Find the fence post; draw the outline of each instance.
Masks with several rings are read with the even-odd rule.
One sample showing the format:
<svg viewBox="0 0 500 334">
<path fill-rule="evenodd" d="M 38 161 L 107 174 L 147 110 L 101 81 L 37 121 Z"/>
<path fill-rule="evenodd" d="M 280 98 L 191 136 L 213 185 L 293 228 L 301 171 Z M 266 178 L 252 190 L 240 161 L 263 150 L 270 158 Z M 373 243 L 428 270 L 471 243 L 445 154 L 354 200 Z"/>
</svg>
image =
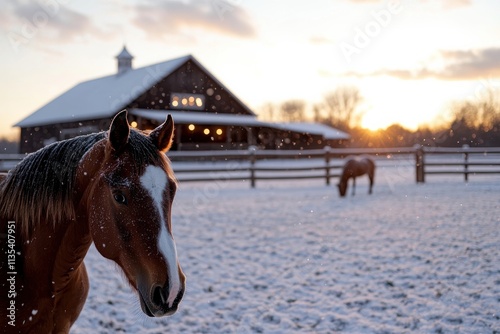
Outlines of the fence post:
<svg viewBox="0 0 500 334">
<path fill-rule="evenodd" d="M 329 186 L 330 184 L 330 153 L 331 149 L 330 146 L 326 146 L 324 147 L 325 155 L 325 171 L 326 185 Z"/>
<path fill-rule="evenodd" d="M 249 146 L 248 151 L 249 149 L 250 163 L 250 174 L 251 188 L 255 188 L 256 179 L 255 178 L 255 171 L 256 153 L 256 149 L 258 149 L 254 146 Z"/>
<path fill-rule="evenodd" d="M 416 158 L 415 156 L 416 164 L 416 182 L 419 183 L 425 183 L 425 172 L 424 149 L 422 145 L 415 145 L 416 153 Z"/>
<path fill-rule="evenodd" d="M 465 144 L 462 147 L 462 148 L 465 152 L 464 153 L 464 176 L 465 182 L 468 182 L 468 160 L 469 154 L 466 150 L 470 149 L 469 148 L 469 145 Z"/>
</svg>

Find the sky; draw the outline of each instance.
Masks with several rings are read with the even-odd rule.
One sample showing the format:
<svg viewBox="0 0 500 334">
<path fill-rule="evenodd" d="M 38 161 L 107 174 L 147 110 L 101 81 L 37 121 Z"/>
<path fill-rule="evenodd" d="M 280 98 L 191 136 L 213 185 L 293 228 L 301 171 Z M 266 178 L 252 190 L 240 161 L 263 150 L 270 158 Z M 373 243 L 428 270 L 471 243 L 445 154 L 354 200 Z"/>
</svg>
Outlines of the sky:
<svg viewBox="0 0 500 334">
<path fill-rule="evenodd" d="M 125 44 L 134 58 L 133 67 L 145 66 L 188 54 L 192 54 L 237 96 L 258 114 L 267 103 L 279 104 L 290 99 L 304 100 L 309 107 L 323 100 L 325 95 L 341 86 L 356 86 L 364 98 L 361 108 L 363 114 L 362 126 L 372 129 L 383 128 L 396 123 L 413 130 L 424 124 L 434 124 L 447 118 L 452 101 L 476 98 L 489 87 L 500 87 L 500 1 L 494 0 L 387 0 L 310 0 L 306 1 L 248 0 L 85 0 L 7 0 L 0 3 L 0 117 L 0 136 L 13 138 L 19 136 L 14 124 L 78 83 L 116 72 L 116 56 Z"/>
</svg>

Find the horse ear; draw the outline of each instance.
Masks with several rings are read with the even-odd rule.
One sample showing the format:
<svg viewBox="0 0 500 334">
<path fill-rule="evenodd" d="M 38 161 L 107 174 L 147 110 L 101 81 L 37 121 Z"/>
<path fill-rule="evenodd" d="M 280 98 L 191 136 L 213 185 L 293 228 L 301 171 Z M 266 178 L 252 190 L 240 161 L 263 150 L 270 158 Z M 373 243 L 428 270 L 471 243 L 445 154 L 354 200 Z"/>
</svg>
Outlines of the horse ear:
<svg viewBox="0 0 500 334">
<path fill-rule="evenodd" d="M 123 110 L 117 114 L 113 119 L 110 126 L 108 138 L 110 144 L 112 149 L 118 152 L 125 146 L 128 142 L 130 131 L 129 125 L 127 119 L 127 110 Z"/>
<path fill-rule="evenodd" d="M 172 144 L 173 135 L 174 131 L 174 123 L 171 115 L 169 114 L 167 117 L 166 121 L 153 130 L 149 135 L 151 139 L 155 145 L 161 152 L 165 152 L 169 150 Z"/>
</svg>

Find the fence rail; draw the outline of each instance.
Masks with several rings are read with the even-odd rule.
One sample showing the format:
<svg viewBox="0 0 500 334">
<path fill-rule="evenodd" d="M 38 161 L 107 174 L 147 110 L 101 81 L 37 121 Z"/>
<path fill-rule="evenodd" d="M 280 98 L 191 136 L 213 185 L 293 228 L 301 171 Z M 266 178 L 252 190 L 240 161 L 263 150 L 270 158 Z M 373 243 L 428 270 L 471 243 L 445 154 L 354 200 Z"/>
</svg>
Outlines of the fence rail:
<svg viewBox="0 0 500 334">
<path fill-rule="evenodd" d="M 212 181 L 221 179 L 238 181 L 245 180 L 250 182 L 251 187 L 255 187 L 258 180 L 325 179 L 326 186 L 330 184 L 332 178 L 339 178 L 345 157 L 353 155 L 370 155 L 378 159 L 391 158 L 399 155 L 413 161 L 417 183 L 424 183 L 427 175 L 462 174 L 467 183 L 470 175 L 481 174 L 500 174 L 500 148 L 470 148 L 465 146 L 460 148 L 450 148 L 420 147 L 388 148 L 379 148 L 375 149 L 363 148 L 330 148 L 311 150 L 257 150 L 253 148 L 246 150 L 218 151 L 177 151 L 169 152 L 169 157 L 174 163 L 174 171 L 181 182 Z M 5 172 L 13 168 L 26 155 L 16 154 L 0 154 L 0 171 Z M 265 161 L 285 161 L 283 159 L 306 160 L 305 164 L 266 165 L 259 163 Z M 222 168 L 220 164 L 207 166 L 202 164 L 182 166 L 183 162 L 191 161 L 223 161 L 227 162 Z"/>
<path fill-rule="evenodd" d="M 459 174 L 463 175 L 466 183 L 469 179 L 469 175 L 492 174 L 500 174 L 500 147 L 478 148 L 471 148 L 466 145 L 460 148 L 432 148 L 420 147 L 416 148 L 415 158 L 416 162 L 416 179 L 417 183 L 425 183 L 425 175 Z M 445 158 L 450 155 L 454 156 L 453 161 Z M 430 159 L 434 161 L 425 161 Z M 482 159 L 481 161 L 476 159 Z"/>
</svg>

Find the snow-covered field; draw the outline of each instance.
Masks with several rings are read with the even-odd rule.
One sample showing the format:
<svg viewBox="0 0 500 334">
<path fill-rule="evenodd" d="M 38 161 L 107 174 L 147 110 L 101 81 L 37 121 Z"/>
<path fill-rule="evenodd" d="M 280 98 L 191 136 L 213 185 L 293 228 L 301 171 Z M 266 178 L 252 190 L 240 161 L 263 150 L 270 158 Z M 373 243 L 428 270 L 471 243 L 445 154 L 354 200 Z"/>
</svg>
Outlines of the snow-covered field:
<svg viewBox="0 0 500 334">
<path fill-rule="evenodd" d="M 254 190 L 245 182 L 182 183 L 174 203 L 173 224 L 181 264 L 188 278 L 186 295 L 178 312 L 172 317 L 153 320 L 143 315 L 136 297 L 115 265 L 101 257 L 92 246 L 86 259 L 91 283 L 91 290 L 84 309 L 72 329 L 72 333 L 397 333 L 500 333 L 500 175 L 471 176 L 467 185 L 461 176 L 427 176 L 427 184 L 415 185 L 412 166 L 399 162 L 378 168 L 373 196 L 367 195 L 367 179 L 358 179 L 356 196 L 339 199 L 335 185 L 326 187 L 323 180 L 295 181 L 260 181 Z"/>
</svg>

